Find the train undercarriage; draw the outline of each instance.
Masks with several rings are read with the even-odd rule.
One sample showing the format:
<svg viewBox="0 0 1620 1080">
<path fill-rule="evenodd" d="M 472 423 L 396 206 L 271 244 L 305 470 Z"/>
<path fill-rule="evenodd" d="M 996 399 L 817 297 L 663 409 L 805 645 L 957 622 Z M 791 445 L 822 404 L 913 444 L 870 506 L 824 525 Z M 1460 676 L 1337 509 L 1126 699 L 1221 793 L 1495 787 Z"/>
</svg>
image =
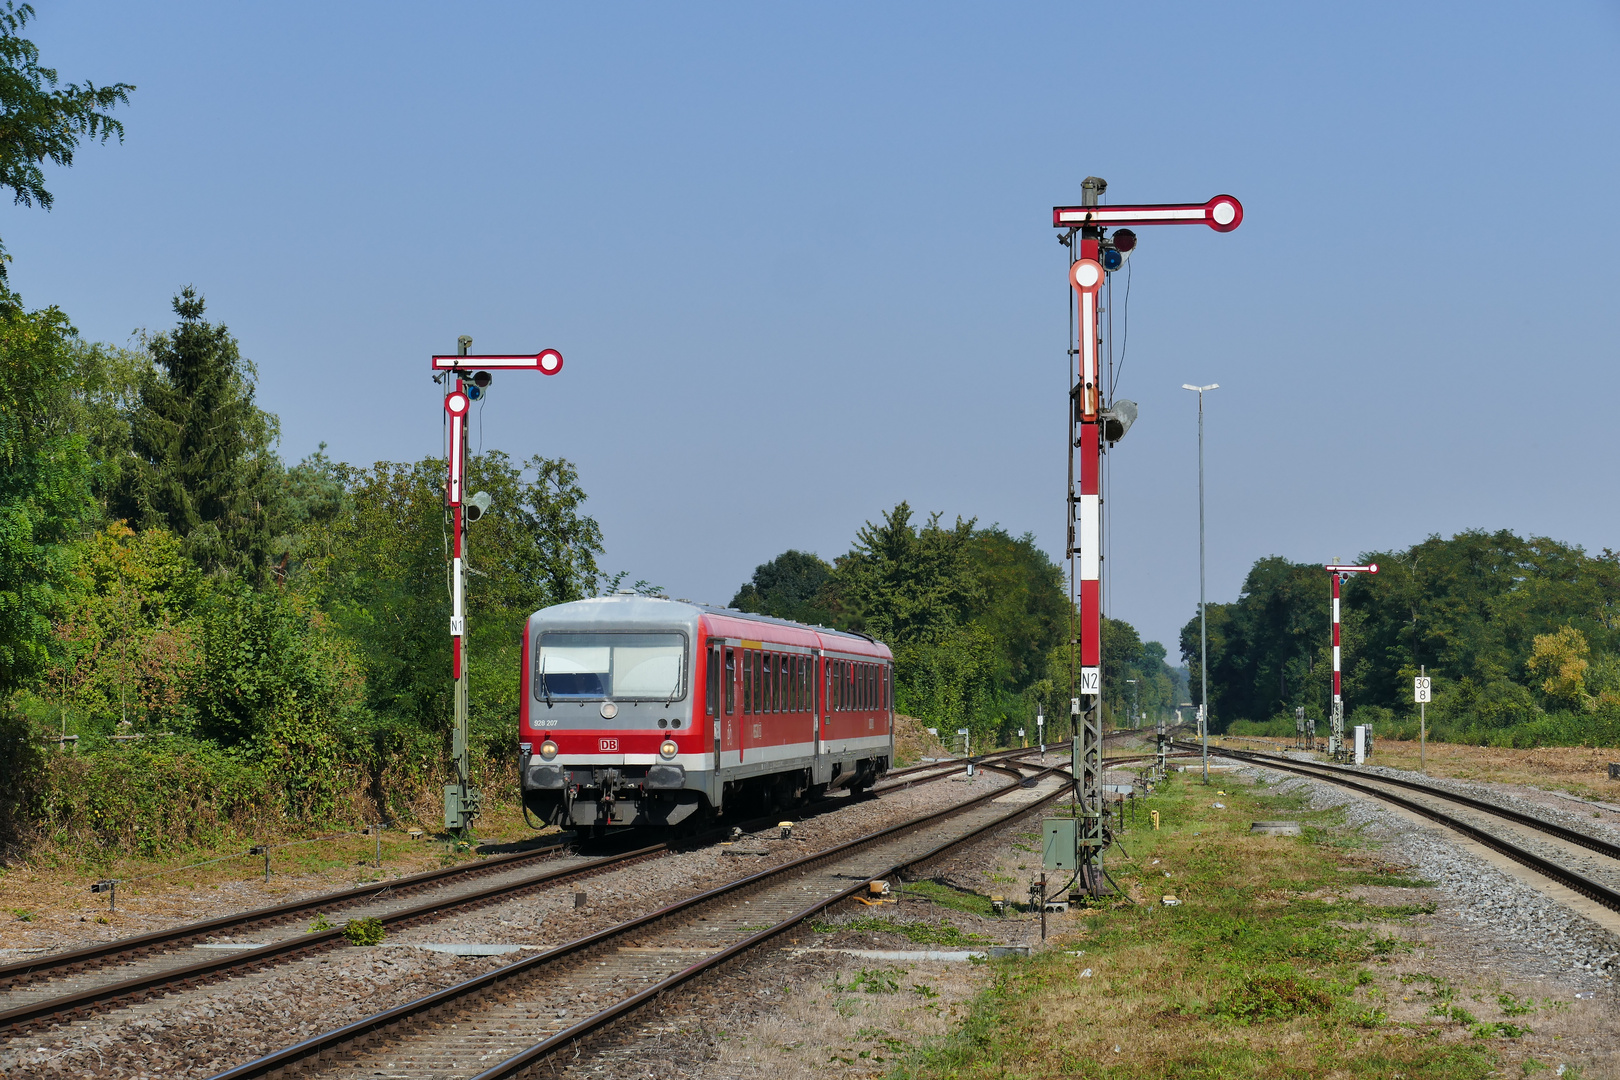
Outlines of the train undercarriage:
<svg viewBox="0 0 1620 1080">
<path fill-rule="evenodd" d="M 609 829 L 631 827 L 660 828 L 700 826 L 723 816 L 740 817 L 772 811 L 787 811 L 823 797 L 828 790 L 846 788 L 857 795 L 870 788 L 888 768 L 888 757 L 862 758 L 848 766 L 834 762 L 828 783 L 815 784 L 809 767 L 722 781 L 717 805 L 701 787 L 708 778 L 694 775 L 692 787 L 683 768 L 674 764 L 595 766 L 526 762 L 522 771 L 523 799 L 527 811 L 546 824 L 601 833 Z"/>
</svg>

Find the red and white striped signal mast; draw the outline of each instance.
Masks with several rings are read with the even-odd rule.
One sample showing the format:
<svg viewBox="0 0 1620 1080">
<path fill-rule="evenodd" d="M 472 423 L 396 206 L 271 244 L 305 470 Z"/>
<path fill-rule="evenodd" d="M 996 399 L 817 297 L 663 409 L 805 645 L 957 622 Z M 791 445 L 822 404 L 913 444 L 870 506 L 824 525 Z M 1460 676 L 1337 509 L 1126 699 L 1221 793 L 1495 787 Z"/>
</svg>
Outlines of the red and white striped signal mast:
<svg viewBox="0 0 1620 1080">
<path fill-rule="evenodd" d="M 1344 740 L 1344 713 L 1341 683 L 1341 584 L 1350 573 L 1377 574 L 1378 564 L 1356 565 L 1329 564 L 1324 567 L 1330 574 L 1332 586 L 1332 691 L 1328 753 L 1336 760 L 1341 760 L 1346 756 Z"/>
<path fill-rule="evenodd" d="M 555 349 L 524 356 L 467 355 L 472 339 L 464 335 L 458 339 L 458 355 L 434 355 L 431 360 L 436 380 L 445 382 L 444 408 L 449 420 L 447 462 L 446 506 L 451 528 L 451 620 L 454 727 L 453 748 L 457 771 L 456 783 L 444 785 L 446 829 L 465 836 L 481 807 L 481 791 L 471 785 L 468 722 L 468 684 L 466 667 L 465 544 L 466 525 L 484 515 L 489 505 L 489 497 L 481 493 L 468 497 L 465 491 L 467 444 L 467 415 L 472 401 L 481 398 L 491 383 L 490 370 L 530 370 L 553 376 L 562 370 L 563 359 Z"/>
<path fill-rule="evenodd" d="M 1101 205 L 1107 181 L 1090 176 L 1082 182 L 1082 205 L 1053 208 L 1053 226 L 1068 231 L 1062 239 L 1070 248 L 1069 278 L 1078 306 L 1077 340 L 1072 343 L 1070 373 L 1068 536 L 1072 608 L 1078 611 L 1078 625 L 1071 630 L 1071 710 L 1076 725 L 1073 737 L 1074 769 L 1079 804 L 1080 888 L 1095 895 L 1103 888 L 1102 854 L 1105 843 L 1102 792 L 1102 503 L 1101 461 L 1106 445 L 1118 441 L 1134 417 L 1134 406 L 1116 411 L 1114 401 L 1105 402 L 1099 357 L 1101 352 L 1100 292 L 1109 271 L 1117 268 L 1136 245 L 1135 227 L 1172 224 L 1203 224 L 1219 232 L 1230 232 L 1240 225 L 1244 213 L 1237 199 L 1224 194 L 1199 204 Z M 1073 660 L 1075 645 L 1079 648 L 1078 673 Z"/>
</svg>

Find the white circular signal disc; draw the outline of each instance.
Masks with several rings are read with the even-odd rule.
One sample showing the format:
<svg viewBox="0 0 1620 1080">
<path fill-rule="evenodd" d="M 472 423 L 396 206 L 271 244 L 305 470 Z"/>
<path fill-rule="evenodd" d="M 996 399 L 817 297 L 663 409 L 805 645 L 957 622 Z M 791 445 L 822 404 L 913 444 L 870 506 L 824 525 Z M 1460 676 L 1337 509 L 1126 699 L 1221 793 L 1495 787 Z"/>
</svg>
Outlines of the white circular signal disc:
<svg viewBox="0 0 1620 1080">
<path fill-rule="evenodd" d="M 1083 259 L 1074 263 L 1071 269 L 1071 282 L 1076 289 L 1082 292 L 1088 292 L 1095 291 L 1100 285 L 1104 277 L 1104 269 L 1096 260 L 1088 259 Z"/>
</svg>

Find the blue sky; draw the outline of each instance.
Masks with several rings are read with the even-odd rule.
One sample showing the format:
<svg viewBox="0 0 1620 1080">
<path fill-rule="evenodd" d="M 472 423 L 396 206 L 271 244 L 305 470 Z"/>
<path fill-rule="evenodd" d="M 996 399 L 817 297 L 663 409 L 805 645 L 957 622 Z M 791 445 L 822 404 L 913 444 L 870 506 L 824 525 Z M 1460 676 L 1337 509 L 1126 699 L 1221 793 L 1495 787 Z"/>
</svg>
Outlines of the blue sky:
<svg viewBox="0 0 1620 1080">
<path fill-rule="evenodd" d="M 1619 11 L 1614 4 L 765 5 L 62 4 L 41 0 L 31 34 L 64 78 L 135 82 L 124 146 L 82 148 L 74 168 L 49 172 L 55 210 L 0 210 L 14 285 L 32 305 L 60 304 L 88 337 L 117 342 L 172 323 L 171 295 L 194 283 L 260 367 L 262 405 L 280 414 L 289 461 L 326 442 L 333 457 L 361 464 L 437 453 L 442 416 L 426 358 L 471 333 L 477 352 L 562 350 L 562 376 L 502 375 L 481 414 L 483 446 L 573 459 L 607 537 L 606 564 L 690 598 L 725 603 L 757 564 L 792 546 L 836 557 L 860 526 L 899 501 L 1032 533 L 1054 555 L 1063 546 L 1066 282 L 1049 208 L 1076 201 L 1085 175 L 1106 177 L 1110 202 L 1202 201 L 1224 191 L 1244 201 L 1245 223 L 1228 236 L 1192 227 L 1145 230 L 1132 264 L 1128 346 L 1119 392 L 1141 403 L 1141 419 L 1110 460 L 1110 612 L 1169 644 L 1197 606 L 1196 403 L 1182 382 L 1222 384 L 1207 400 L 1210 600 L 1232 600 L 1255 557 L 1327 560 L 1478 526 L 1620 548 L 1620 504 L 1614 490 L 1617 312 Z M 1127 311 L 1116 286 L 1116 339 Z"/>
</svg>

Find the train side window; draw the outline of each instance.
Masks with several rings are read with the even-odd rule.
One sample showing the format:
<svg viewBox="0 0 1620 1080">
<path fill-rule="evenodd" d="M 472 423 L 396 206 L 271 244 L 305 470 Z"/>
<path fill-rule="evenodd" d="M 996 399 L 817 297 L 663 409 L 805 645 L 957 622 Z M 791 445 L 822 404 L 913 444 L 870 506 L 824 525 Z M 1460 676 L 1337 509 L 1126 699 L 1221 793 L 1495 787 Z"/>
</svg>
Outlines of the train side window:
<svg viewBox="0 0 1620 1080">
<path fill-rule="evenodd" d="M 776 666 L 775 674 L 773 678 L 773 711 L 781 712 L 786 710 L 786 705 L 788 682 L 786 675 L 787 656 L 777 653 L 775 662 Z"/>
<path fill-rule="evenodd" d="M 802 654 L 795 657 L 794 676 L 795 711 L 806 711 L 805 698 L 805 677 L 806 659 Z"/>
<path fill-rule="evenodd" d="M 832 687 L 833 707 L 834 711 L 843 711 L 843 679 L 842 675 L 843 661 L 834 661 L 832 665 Z"/>
<path fill-rule="evenodd" d="M 768 674 L 766 683 L 767 699 L 765 711 L 773 713 L 779 711 L 780 663 L 780 654 L 766 654 L 766 661 Z"/>
<path fill-rule="evenodd" d="M 736 665 L 735 650 L 728 647 L 725 651 L 724 685 L 725 715 L 733 715 L 736 710 Z"/>
<path fill-rule="evenodd" d="M 869 709 L 878 709 L 877 679 L 877 665 L 867 665 L 867 677 Z"/>
<path fill-rule="evenodd" d="M 718 716 L 720 691 L 720 647 L 710 646 L 706 661 L 705 714 L 711 716 Z"/>
<path fill-rule="evenodd" d="M 845 698 L 848 708 L 852 711 L 857 707 L 854 696 L 854 689 L 855 681 L 854 677 L 856 664 L 849 662 L 845 666 Z"/>
<path fill-rule="evenodd" d="M 853 695 L 856 710 L 861 710 L 865 709 L 864 690 L 864 664 L 856 663 L 852 665 Z"/>
<path fill-rule="evenodd" d="M 881 665 L 880 670 L 880 709 L 886 711 L 890 710 L 890 688 L 889 669 L 888 665 Z"/>
<path fill-rule="evenodd" d="M 755 684 L 755 654 L 753 650 L 743 650 L 743 713 L 750 714 L 756 711 Z"/>
<path fill-rule="evenodd" d="M 871 683 L 872 665 L 868 664 L 861 664 L 861 671 L 862 683 L 861 692 L 863 709 L 869 711 L 874 707 Z"/>
</svg>

